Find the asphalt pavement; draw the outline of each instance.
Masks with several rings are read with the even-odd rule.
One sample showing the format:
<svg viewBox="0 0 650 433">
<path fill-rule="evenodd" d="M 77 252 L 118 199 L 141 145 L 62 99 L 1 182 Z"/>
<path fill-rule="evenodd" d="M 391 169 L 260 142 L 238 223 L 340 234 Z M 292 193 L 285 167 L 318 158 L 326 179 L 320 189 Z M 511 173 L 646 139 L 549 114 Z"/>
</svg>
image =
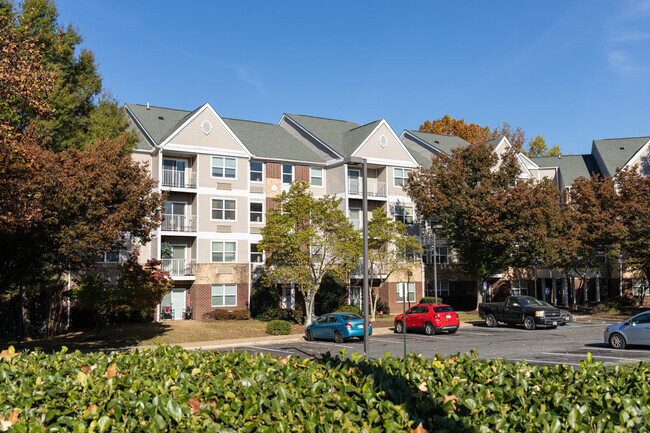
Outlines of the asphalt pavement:
<svg viewBox="0 0 650 433">
<path fill-rule="evenodd" d="M 524 359 L 531 364 L 535 364 L 580 366 L 580 360 L 586 359 L 587 353 L 591 353 L 595 360 L 609 366 L 627 362 L 650 361 L 650 347 L 633 347 L 623 350 L 613 349 L 603 342 L 603 333 L 609 322 L 580 321 L 553 329 L 537 329 L 529 332 L 520 327 L 499 326 L 492 329 L 477 323 L 473 325 L 465 324 L 454 334 L 444 334 L 429 336 L 422 333 L 409 332 L 406 337 L 408 353 L 417 353 L 432 359 L 437 353 L 445 356 L 468 353 L 473 349 L 477 350 L 479 359 L 505 359 L 511 363 Z M 242 344 L 235 348 L 221 347 L 212 350 L 245 350 L 251 353 L 268 353 L 275 356 L 294 356 L 301 357 L 320 356 L 323 352 L 339 353 L 339 349 L 346 349 L 347 354 L 354 352 L 363 354 L 363 342 L 356 339 L 349 339 L 340 344 L 324 340 L 310 342 L 295 336 L 293 341 L 279 342 L 275 344 Z M 396 334 L 387 329 L 377 329 L 376 334 L 370 337 L 368 343 L 368 357 L 372 359 L 382 358 L 388 352 L 393 356 L 402 356 L 404 352 L 403 334 Z"/>
</svg>

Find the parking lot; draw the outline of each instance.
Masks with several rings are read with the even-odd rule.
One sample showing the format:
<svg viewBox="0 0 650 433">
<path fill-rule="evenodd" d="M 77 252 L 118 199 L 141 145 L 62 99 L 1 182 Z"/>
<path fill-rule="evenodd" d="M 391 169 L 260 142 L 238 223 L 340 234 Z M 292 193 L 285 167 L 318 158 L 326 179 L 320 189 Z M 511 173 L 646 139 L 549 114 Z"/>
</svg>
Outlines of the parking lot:
<svg viewBox="0 0 650 433">
<path fill-rule="evenodd" d="M 503 326 L 492 328 L 479 325 L 463 325 L 455 335 L 444 334 L 431 336 L 413 332 L 407 334 L 407 353 L 418 353 L 430 359 L 437 354 L 446 355 L 463 354 L 477 348 L 479 359 L 505 358 L 511 362 L 524 359 L 531 364 L 563 365 L 578 366 L 580 361 L 586 359 L 587 353 L 591 353 L 595 360 L 607 365 L 613 365 L 627 362 L 650 361 L 650 347 L 633 347 L 623 350 L 615 350 L 603 343 L 603 331 L 609 323 L 578 322 L 553 329 L 539 329 L 531 331 Z M 251 353 L 268 353 L 275 356 L 295 356 L 302 357 L 317 356 L 324 352 L 338 353 L 339 349 L 346 349 L 348 353 L 352 352 L 363 353 L 363 343 L 354 338 L 339 344 L 329 341 L 302 342 L 264 346 L 252 346 L 240 347 L 235 350 L 245 350 Z M 371 359 L 378 359 L 388 352 L 395 356 L 403 356 L 403 335 L 391 333 L 371 336 L 368 342 L 368 354 Z"/>
</svg>

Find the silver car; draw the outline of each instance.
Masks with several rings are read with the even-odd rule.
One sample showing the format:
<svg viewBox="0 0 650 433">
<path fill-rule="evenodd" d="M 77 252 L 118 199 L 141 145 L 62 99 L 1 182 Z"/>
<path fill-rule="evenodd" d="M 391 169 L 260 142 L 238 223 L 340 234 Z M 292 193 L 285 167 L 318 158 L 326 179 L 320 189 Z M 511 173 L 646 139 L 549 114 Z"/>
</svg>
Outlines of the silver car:
<svg viewBox="0 0 650 433">
<path fill-rule="evenodd" d="M 611 325 L 604 331 L 604 339 L 605 343 L 610 345 L 614 348 L 619 349 L 623 349 L 628 345 L 650 345 L 650 311 L 646 311 L 632 317 L 624 322 Z"/>
</svg>

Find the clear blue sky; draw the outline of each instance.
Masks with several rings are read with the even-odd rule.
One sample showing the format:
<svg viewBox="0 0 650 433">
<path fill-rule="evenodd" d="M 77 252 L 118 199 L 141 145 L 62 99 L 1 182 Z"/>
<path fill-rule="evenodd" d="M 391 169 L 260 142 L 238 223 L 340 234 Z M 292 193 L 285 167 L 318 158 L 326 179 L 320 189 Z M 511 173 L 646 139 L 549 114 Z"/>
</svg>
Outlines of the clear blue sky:
<svg viewBox="0 0 650 433">
<path fill-rule="evenodd" d="M 60 22 L 76 24 L 85 39 L 84 45 L 94 52 L 106 86 L 119 101 L 191 110 L 209 101 L 221 116 L 276 123 L 284 112 L 321 116 L 365 123 L 384 117 L 399 135 L 403 129 L 417 129 L 425 121 L 447 115 L 491 127 L 502 121 L 521 127 L 529 138 L 543 133 L 549 145 L 559 144 L 564 153 L 589 153 L 593 139 L 650 135 L 650 0 L 595 1 L 392 1 L 184 1 L 59 0 Z"/>
</svg>

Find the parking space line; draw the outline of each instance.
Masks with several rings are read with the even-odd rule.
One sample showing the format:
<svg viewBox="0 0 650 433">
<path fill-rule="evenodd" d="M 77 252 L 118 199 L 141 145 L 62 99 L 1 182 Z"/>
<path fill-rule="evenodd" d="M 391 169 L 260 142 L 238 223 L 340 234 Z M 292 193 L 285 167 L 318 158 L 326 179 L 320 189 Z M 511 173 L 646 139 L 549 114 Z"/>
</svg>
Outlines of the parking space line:
<svg viewBox="0 0 650 433">
<path fill-rule="evenodd" d="M 595 358 L 614 359 L 630 361 L 645 361 L 650 359 L 641 359 L 633 358 L 617 357 L 609 356 L 594 354 L 591 355 Z M 552 355 L 557 356 L 565 356 L 582 357 L 586 357 L 588 353 L 582 354 L 561 353 L 551 352 L 542 352 L 542 354 Z"/>
<path fill-rule="evenodd" d="M 316 345 L 327 346 L 327 347 L 335 349 L 339 347 L 350 348 L 354 348 L 354 346 L 345 345 L 341 344 L 331 343 L 333 344 L 315 342 L 311 341 L 313 342 L 308 342 L 304 344 L 313 345 L 311 344 Z"/>
<path fill-rule="evenodd" d="M 624 349 L 623 353 L 628 353 L 632 352 L 641 353 L 647 354 L 650 358 L 650 350 L 640 350 L 628 349 Z M 597 350 L 604 350 L 613 351 L 621 353 L 622 351 L 621 349 L 617 349 L 606 347 L 595 347 L 592 349 Z"/>
<path fill-rule="evenodd" d="M 271 348 L 265 347 L 248 346 L 244 346 L 240 348 L 243 349 L 249 348 L 253 349 L 258 350 L 263 352 L 270 351 L 282 353 L 288 353 L 292 354 L 291 349 L 285 350 L 269 349 Z"/>
<path fill-rule="evenodd" d="M 555 361 L 542 360 L 532 359 L 520 358 L 522 359 L 508 359 L 509 363 L 511 361 L 525 361 L 529 363 L 539 363 L 548 364 L 546 363 L 562 365 L 580 366 L 580 364 L 578 363 L 563 362 Z"/>
</svg>

